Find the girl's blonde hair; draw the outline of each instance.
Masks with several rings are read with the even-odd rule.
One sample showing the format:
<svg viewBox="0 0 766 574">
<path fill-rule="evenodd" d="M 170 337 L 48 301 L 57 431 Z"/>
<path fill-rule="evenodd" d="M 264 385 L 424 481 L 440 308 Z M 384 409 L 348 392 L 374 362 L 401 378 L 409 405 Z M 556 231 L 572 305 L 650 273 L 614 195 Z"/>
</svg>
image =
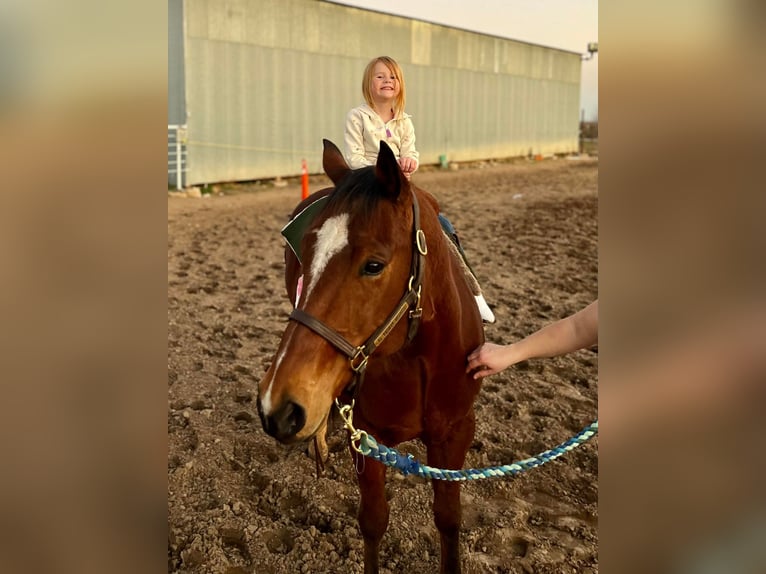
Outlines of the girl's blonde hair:
<svg viewBox="0 0 766 574">
<path fill-rule="evenodd" d="M 399 117 L 404 113 L 406 99 L 405 84 L 403 73 L 397 62 L 392 58 L 385 56 L 381 56 L 373 59 L 368 63 L 363 74 L 362 89 L 365 100 L 370 107 L 374 108 L 374 104 L 371 93 L 371 87 L 373 76 L 373 72 L 376 65 L 379 62 L 383 63 L 393 74 L 398 81 L 400 86 L 400 91 L 394 103 L 394 116 Z"/>
</svg>

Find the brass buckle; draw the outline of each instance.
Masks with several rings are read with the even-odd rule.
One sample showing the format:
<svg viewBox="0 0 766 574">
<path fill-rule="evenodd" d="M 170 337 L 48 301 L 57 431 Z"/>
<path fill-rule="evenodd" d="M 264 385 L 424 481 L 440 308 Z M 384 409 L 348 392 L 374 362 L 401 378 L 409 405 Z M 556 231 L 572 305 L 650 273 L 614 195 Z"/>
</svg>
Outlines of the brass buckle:
<svg viewBox="0 0 766 574">
<path fill-rule="evenodd" d="M 409 319 L 416 319 L 422 317 L 421 298 L 421 293 L 422 285 L 419 285 L 417 291 L 417 298 L 414 307 L 414 309 L 410 310 L 409 315 Z M 411 288 L 411 281 L 410 283 L 410 290 Z"/>
<path fill-rule="evenodd" d="M 362 346 L 356 348 L 356 352 L 350 360 L 350 366 L 353 371 L 357 373 L 363 371 L 366 367 L 369 357 L 369 356 L 365 354 L 364 349 Z M 361 357 L 361 361 L 358 363 L 355 362 Z"/>
<path fill-rule="evenodd" d="M 428 250 L 427 249 L 426 237 L 422 229 L 418 229 L 416 233 L 416 243 L 418 250 L 423 256 L 427 255 Z"/>
</svg>

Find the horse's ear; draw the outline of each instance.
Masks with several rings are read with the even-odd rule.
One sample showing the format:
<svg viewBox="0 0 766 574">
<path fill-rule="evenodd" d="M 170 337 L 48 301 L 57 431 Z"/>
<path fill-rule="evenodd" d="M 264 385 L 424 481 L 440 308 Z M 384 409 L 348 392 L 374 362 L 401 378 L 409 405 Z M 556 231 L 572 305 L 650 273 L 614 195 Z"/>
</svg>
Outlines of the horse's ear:
<svg viewBox="0 0 766 574">
<path fill-rule="evenodd" d="M 341 152 L 336 145 L 327 139 L 323 139 L 323 169 L 336 186 L 350 171 L 350 169 Z"/>
<path fill-rule="evenodd" d="M 376 165 L 376 177 L 384 185 L 387 195 L 393 199 L 397 199 L 402 190 L 409 188 L 409 183 L 402 171 L 391 148 L 381 139 L 380 148 Z"/>
</svg>

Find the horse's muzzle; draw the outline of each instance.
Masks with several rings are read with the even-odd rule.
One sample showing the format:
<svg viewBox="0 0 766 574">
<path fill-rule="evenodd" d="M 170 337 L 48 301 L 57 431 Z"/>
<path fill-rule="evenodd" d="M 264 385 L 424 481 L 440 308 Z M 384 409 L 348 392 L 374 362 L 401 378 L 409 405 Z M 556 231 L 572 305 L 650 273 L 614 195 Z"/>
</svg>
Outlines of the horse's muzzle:
<svg viewBox="0 0 766 574">
<path fill-rule="evenodd" d="M 292 442 L 296 434 L 304 427 L 306 420 L 306 416 L 304 408 L 298 404 L 291 401 L 286 401 L 274 412 L 268 415 L 264 415 L 259 397 L 257 403 L 257 409 L 264 431 L 271 436 L 282 442 L 287 443 Z"/>
</svg>

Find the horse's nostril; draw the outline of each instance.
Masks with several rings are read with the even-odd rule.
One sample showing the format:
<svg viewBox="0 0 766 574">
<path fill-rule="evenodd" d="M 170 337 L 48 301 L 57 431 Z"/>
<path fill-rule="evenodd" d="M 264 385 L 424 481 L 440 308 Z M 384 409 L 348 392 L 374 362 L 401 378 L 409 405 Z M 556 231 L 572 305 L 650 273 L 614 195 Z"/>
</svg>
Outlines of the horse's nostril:
<svg viewBox="0 0 766 574">
<path fill-rule="evenodd" d="M 265 431 L 272 436 L 280 440 L 285 440 L 291 438 L 302 429 L 306 421 L 305 411 L 302 406 L 292 401 L 287 401 L 275 412 L 268 416 L 261 414 L 262 425 Z"/>
<path fill-rule="evenodd" d="M 287 401 L 283 409 L 278 424 L 280 432 L 286 437 L 292 436 L 302 429 L 305 423 L 305 411 L 302 406 L 291 401 Z"/>
</svg>

